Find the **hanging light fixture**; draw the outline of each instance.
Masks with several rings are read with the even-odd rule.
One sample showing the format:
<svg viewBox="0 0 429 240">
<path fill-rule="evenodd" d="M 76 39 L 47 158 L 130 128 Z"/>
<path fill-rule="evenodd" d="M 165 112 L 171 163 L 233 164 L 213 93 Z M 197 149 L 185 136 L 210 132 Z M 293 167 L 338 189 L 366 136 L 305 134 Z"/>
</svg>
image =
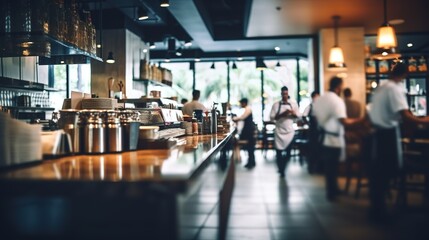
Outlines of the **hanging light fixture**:
<svg viewBox="0 0 429 240">
<path fill-rule="evenodd" d="M 115 59 L 113 57 L 113 52 L 110 51 L 108 54 L 108 56 L 106 60 L 106 63 L 112 64 L 115 63 Z"/>
<path fill-rule="evenodd" d="M 278 61 L 276 65 L 276 67 L 281 67 L 280 61 Z"/>
<path fill-rule="evenodd" d="M 373 54 L 372 57 L 380 60 L 389 59 L 393 59 L 398 58 L 402 55 L 396 52 L 397 42 L 395 31 L 393 27 L 389 25 L 388 21 L 387 20 L 387 0 L 383 0 L 384 6 L 384 21 L 381 27 L 379 27 L 377 35 L 376 50 Z"/>
<path fill-rule="evenodd" d="M 259 70 L 265 70 L 267 67 L 264 62 L 262 58 L 256 58 L 256 69 Z"/>
<path fill-rule="evenodd" d="M 234 61 L 232 65 L 232 69 L 238 69 L 236 64 L 235 61 Z"/>
<path fill-rule="evenodd" d="M 168 52 L 176 52 L 176 40 L 173 38 L 169 38 L 168 41 Z"/>
<path fill-rule="evenodd" d="M 185 47 L 189 47 L 192 46 L 192 41 L 190 40 L 186 40 L 188 41 L 185 41 L 184 45 Z"/>
<path fill-rule="evenodd" d="M 331 70 L 338 71 L 346 70 L 346 65 L 344 61 L 344 57 L 342 49 L 339 47 L 338 42 L 338 22 L 340 18 L 340 16 L 334 16 L 332 17 L 334 24 L 334 46 L 330 49 L 329 60 L 328 68 Z"/>
<path fill-rule="evenodd" d="M 171 61 L 170 57 L 170 53 L 168 52 L 167 51 L 166 56 L 164 60 L 164 62 L 168 62 L 167 63 Z"/>
<path fill-rule="evenodd" d="M 183 55 L 183 51 L 182 47 L 179 47 L 176 51 L 175 53 L 177 57 L 178 55 L 179 57 Z"/>
<path fill-rule="evenodd" d="M 200 62 L 201 60 L 199 52 L 196 51 L 195 54 L 194 61 L 196 62 Z"/>
<path fill-rule="evenodd" d="M 150 50 L 151 49 L 155 49 L 156 47 L 156 46 L 154 42 L 150 42 L 149 45 Z"/>
<path fill-rule="evenodd" d="M 144 8 L 140 7 L 137 10 L 137 19 L 141 21 L 144 20 L 148 19 L 149 17 L 148 13 L 147 12 Z"/>
<path fill-rule="evenodd" d="M 163 7 L 169 7 L 170 6 L 169 1 L 170 0 L 162 0 L 160 6 Z"/>
<path fill-rule="evenodd" d="M 192 61 L 190 62 L 189 63 L 189 69 L 191 70 L 195 70 L 195 63 L 196 62 Z"/>
</svg>

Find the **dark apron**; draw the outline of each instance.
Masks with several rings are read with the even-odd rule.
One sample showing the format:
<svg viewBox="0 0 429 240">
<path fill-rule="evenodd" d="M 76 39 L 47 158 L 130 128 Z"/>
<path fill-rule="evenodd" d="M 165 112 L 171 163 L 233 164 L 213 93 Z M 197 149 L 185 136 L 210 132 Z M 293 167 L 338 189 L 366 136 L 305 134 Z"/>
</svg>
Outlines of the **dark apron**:
<svg viewBox="0 0 429 240">
<path fill-rule="evenodd" d="M 243 140 L 247 140 L 250 142 L 254 142 L 254 137 L 255 125 L 254 125 L 252 113 L 245 119 L 244 120 L 244 125 L 240 135 L 240 139 Z"/>
<path fill-rule="evenodd" d="M 381 128 L 375 127 L 375 131 L 366 138 L 363 142 L 363 146 L 365 157 L 368 161 L 368 166 L 382 167 L 387 174 L 391 175 L 395 175 L 402 167 L 402 148 L 400 144 L 400 133 L 398 127 L 390 128 Z"/>
</svg>

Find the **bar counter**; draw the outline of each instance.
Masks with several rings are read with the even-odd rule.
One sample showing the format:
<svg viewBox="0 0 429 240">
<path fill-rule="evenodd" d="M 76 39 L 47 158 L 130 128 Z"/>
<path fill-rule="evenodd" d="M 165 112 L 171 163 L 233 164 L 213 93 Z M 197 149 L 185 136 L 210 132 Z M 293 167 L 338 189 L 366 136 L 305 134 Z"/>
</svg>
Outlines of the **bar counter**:
<svg viewBox="0 0 429 240">
<path fill-rule="evenodd" d="M 45 160 L 40 163 L 1 171 L 0 176 L 0 230 L 12 239 L 17 237 L 58 238 L 95 238 L 139 237 L 143 239 L 186 239 L 181 227 L 188 219 L 181 217 L 186 215 L 183 209 L 192 204 L 204 188 L 206 179 L 215 177 L 217 195 L 219 206 L 219 237 L 223 234 L 233 186 L 234 164 L 230 164 L 232 158 L 230 148 L 233 132 L 226 134 L 198 135 L 181 137 L 178 144 L 170 149 L 146 150 L 94 155 L 74 155 L 51 160 Z"/>
</svg>

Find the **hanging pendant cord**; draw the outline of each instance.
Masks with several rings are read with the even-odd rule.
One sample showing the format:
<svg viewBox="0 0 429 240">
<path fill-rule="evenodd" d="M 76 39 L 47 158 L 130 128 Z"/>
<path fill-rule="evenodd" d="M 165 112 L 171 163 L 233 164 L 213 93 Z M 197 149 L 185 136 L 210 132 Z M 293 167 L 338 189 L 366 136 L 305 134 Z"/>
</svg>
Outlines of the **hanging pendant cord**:
<svg viewBox="0 0 429 240">
<path fill-rule="evenodd" d="M 388 24 L 387 19 L 387 0 L 384 0 L 384 22 L 386 26 Z"/>
<path fill-rule="evenodd" d="M 334 38 L 335 44 L 334 42 L 335 47 L 338 47 L 338 21 L 340 18 L 340 16 L 333 16 L 332 19 L 333 17 L 334 25 L 334 34 L 335 40 Z"/>
</svg>

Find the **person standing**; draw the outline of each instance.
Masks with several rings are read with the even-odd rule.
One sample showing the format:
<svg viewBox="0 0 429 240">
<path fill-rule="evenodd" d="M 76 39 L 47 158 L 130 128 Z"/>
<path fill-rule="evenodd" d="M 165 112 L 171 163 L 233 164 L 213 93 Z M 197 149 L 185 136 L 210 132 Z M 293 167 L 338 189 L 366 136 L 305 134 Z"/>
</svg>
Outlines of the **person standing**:
<svg viewBox="0 0 429 240">
<path fill-rule="evenodd" d="M 389 80 L 377 88 L 372 97 L 372 101 L 370 105 L 368 113 L 370 122 L 375 130 L 370 143 L 373 147 L 370 152 L 368 166 L 369 182 L 370 204 L 369 215 L 372 220 L 386 220 L 387 212 L 385 199 L 389 186 L 390 180 L 398 174 L 402 164 L 402 148 L 400 141 L 399 121 L 403 120 L 404 124 L 422 124 L 429 125 L 429 117 L 417 118 L 410 112 L 406 97 L 406 92 L 401 82 L 407 77 L 407 66 L 402 63 L 397 63 L 392 69 L 390 73 Z"/>
<path fill-rule="evenodd" d="M 339 161 L 345 159 L 345 151 L 344 126 L 351 125 L 358 120 L 347 119 L 345 103 L 339 96 L 342 93 L 343 81 L 340 77 L 334 77 L 330 79 L 329 87 L 329 91 L 325 93 L 314 103 L 313 110 L 313 114 L 316 118 L 320 133 L 321 147 L 321 155 L 324 167 L 327 199 L 330 201 L 334 201 L 339 193 L 338 183 L 337 182 Z"/>
<path fill-rule="evenodd" d="M 275 121 L 274 143 L 276 150 L 276 161 L 279 173 L 281 178 L 285 178 L 285 170 L 287 162 L 290 158 L 291 144 L 295 135 L 295 131 L 293 127 L 293 123 L 294 119 L 300 116 L 297 101 L 290 99 L 288 92 L 288 88 L 285 86 L 281 88 L 281 100 L 274 103 L 271 109 L 270 113 L 270 117 L 271 121 Z"/>
<path fill-rule="evenodd" d="M 313 105 L 316 100 L 320 95 L 318 91 L 313 91 L 311 94 L 311 102 L 304 110 L 302 116 L 303 117 L 311 118 L 312 116 L 312 109 Z M 308 121 L 310 121 L 309 119 Z"/>
<path fill-rule="evenodd" d="M 308 146 L 311 147 L 311 151 L 308 152 L 307 163 L 307 168 L 309 173 L 320 172 L 324 172 L 321 170 L 323 166 L 319 159 L 320 151 L 320 145 L 318 142 L 318 135 L 319 131 L 318 130 L 317 121 L 313 114 L 313 106 L 315 102 L 320 96 L 319 91 L 313 91 L 311 94 L 312 101 L 305 109 L 303 113 L 303 117 L 304 121 L 308 124 L 309 128 L 308 133 Z"/>
<path fill-rule="evenodd" d="M 343 92 L 345 105 L 346 105 L 346 109 L 347 117 L 350 118 L 359 118 L 361 115 L 361 104 L 357 101 L 352 99 L 352 92 L 350 88 L 345 88 Z"/>
<path fill-rule="evenodd" d="M 241 116 L 235 117 L 234 116 L 233 121 L 237 122 L 238 121 L 242 121 L 244 122 L 243 127 L 240 133 L 240 140 L 244 140 L 247 141 L 245 148 L 247 150 L 248 154 L 248 161 L 246 165 L 243 167 L 250 169 L 256 166 L 255 159 L 255 154 L 254 156 L 255 147 L 255 134 L 254 136 L 255 129 L 255 125 L 253 121 L 253 117 L 251 108 L 248 104 L 248 98 L 244 98 L 240 100 L 241 107 L 244 108 L 244 112 Z"/>
<path fill-rule="evenodd" d="M 182 109 L 183 114 L 187 115 L 192 116 L 194 112 L 194 110 L 201 110 L 204 112 L 208 111 L 203 104 L 199 102 L 200 95 L 200 91 L 198 90 L 193 90 L 192 95 L 192 101 L 185 104 Z"/>
</svg>

